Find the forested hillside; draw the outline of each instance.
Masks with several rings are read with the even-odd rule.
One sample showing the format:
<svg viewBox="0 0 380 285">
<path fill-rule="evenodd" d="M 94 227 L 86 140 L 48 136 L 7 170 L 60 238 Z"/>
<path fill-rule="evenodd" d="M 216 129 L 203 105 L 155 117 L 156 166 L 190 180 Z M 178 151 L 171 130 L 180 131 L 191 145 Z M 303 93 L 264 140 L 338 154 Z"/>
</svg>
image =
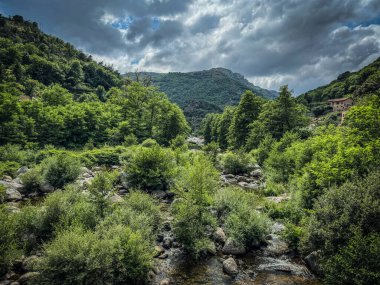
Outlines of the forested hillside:
<svg viewBox="0 0 380 285">
<path fill-rule="evenodd" d="M 48 144 L 64 147 L 79 147 L 87 143 L 97 146 L 107 143 L 113 145 L 122 143 L 126 137 L 142 141 L 147 138 L 153 138 L 164 144 L 168 144 L 171 139 L 188 131 L 188 127 L 181 110 L 167 99 L 166 95 L 152 87 L 146 87 L 125 80 L 111 68 L 95 62 L 88 56 L 59 39 L 45 34 L 40 31 L 37 24 L 26 21 L 20 16 L 9 18 L 0 17 L 0 97 L 0 110 L 1 114 L 0 143 L 34 144 L 41 146 Z"/>
<path fill-rule="evenodd" d="M 337 79 L 328 84 L 309 91 L 299 96 L 298 97 L 298 101 L 306 105 L 315 116 L 323 115 L 330 110 L 326 100 L 344 97 L 352 97 L 355 101 L 369 94 L 378 92 L 380 89 L 380 58 L 379 58 L 367 66 L 356 72 L 345 72 L 339 75 Z"/>
<path fill-rule="evenodd" d="M 166 93 L 171 100 L 179 105 L 183 110 L 188 120 L 193 127 L 198 128 L 200 122 L 207 113 L 220 112 L 227 105 L 234 105 L 238 104 L 241 94 L 247 90 L 251 91 L 257 95 L 264 98 L 271 99 L 275 98 L 278 94 L 276 91 L 268 90 L 255 86 L 246 79 L 240 74 L 236 73 L 224 68 L 213 68 L 208 70 L 183 73 L 179 72 L 161 73 L 144 72 L 140 74 L 140 80 L 144 80 L 144 76 L 150 78 L 152 84 L 159 87 L 160 91 Z M 125 75 L 136 80 L 136 74 L 130 73 Z"/>
</svg>

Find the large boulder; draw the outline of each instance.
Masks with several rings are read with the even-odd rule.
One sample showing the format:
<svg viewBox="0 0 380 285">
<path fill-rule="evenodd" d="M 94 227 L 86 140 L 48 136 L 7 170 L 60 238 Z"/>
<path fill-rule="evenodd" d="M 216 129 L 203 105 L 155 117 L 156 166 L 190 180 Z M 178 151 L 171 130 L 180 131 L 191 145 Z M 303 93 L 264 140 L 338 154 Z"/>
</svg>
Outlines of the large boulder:
<svg viewBox="0 0 380 285">
<path fill-rule="evenodd" d="M 168 285 L 172 284 L 169 278 L 164 278 L 166 279 L 161 280 L 159 284 L 160 285 Z"/>
<path fill-rule="evenodd" d="M 0 185 L 2 185 L 7 189 L 11 189 L 15 190 L 19 192 L 23 192 L 24 188 L 24 185 L 23 185 L 16 180 L 0 180 Z"/>
<path fill-rule="evenodd" d="M 282 255 L 288 251 L 289 249 L 288 244 L 284 241 L 281 238 L 281 237 L 275 234 L 271 234 L 267 236 L 266 241 L 268 245 L 265 249 L 265 253 L 268 255 L 273 256 L 278 256 Z"/>
<path fill-rule="evenodd" d="M 22 196 L 20 192 L 16 190 L 11 188 L 7 188 L 6 191 L 5 200 L 8 202 L 13 202 L 22 200 Z"/>
<path fill-rule="evenodd" d="M 27 172 L 28 171 L 28 167 L 27 166 L 23 166 L 17 170 L 15 174 L 17 175 L 15 176 L 18 176 Z"/>
<path fill-rule="evenodd" d="M 278 259 L 266 257 L 263 258 L 259 258 L 260 265 L 256 269 L 260 272 L 266 272 L 278 274 L 279 273 L 285 273 L 293 275 L 308 277 L 312 276 L 308 269 L 304 265 L 296 264 L 288 260 Z"/>
<path fill-rule="evenodd" d="M 225 234 L 222 228 L 218 227 L 214 233 L 213 232 L 213 237 L 216 242 L 221 244 L 225 244 L 226 240 L 227 239 Z"/>
<path fill-rule="evenodd" d="M 307 265 L 312 272 L 318 275 L 321 275 L 322 273 L 322 269 L 320 263 L 321 256 L 319 251 L 314 251 L 305 257 L 305 259 L 304 259 Z"/>
<path fill-rule="evenodd" d="M 231 275 L 236 275 L 238 272 L 238 266 L 235 260 L 231 257 L 223 261 L 223 271 L 228 274 Z"/>
<path fill-rule="evenodd" d="M 45 182 L 40 185 L 40 190 L 44 193 L 50 193 L 54 191 L 55 189 L 52 185 L 47 182 Z"/>
<path fill-rule="evenodd" d="M 222 253 L 228 255 L 242 255 L 246 253 L 246 250 L 244 246 L 237 243 L 237 242 L 230 238 L 228 238 L 222 250 Z"/>
</svg>

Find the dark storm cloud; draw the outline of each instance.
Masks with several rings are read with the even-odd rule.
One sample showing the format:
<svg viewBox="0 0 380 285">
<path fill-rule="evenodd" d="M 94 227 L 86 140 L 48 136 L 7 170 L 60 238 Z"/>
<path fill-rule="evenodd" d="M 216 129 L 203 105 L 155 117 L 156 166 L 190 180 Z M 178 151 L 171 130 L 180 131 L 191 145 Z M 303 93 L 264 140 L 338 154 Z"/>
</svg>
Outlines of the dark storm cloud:
<svg viewBox="0 0 380 285">
<path fill-rule="evenodd" d="M 314 1 L 292 0 L 244 0 L 236 1 L 214 0 L 195 0 L 191 1 L 175 0 L 115 0 L 111 1 L 95 0 L 2 0 L 0 7 L 2 13 L 22 15 L 41 24 L 44 31 L 58 36 L 93 54 L 96 58 L 113 64 L 123 72 L 136 68 L 155 71 L 186 71 L 203 69 L 219 66 L 229 68 L 246 76 L 255 84 L 274 89 L 283 84 L 288 84 L 298 93 L 328 82 L 344 71 L 358 69 L 380 55 L 380 1 L 372 0 L 322 0 Z"/>
</svg>

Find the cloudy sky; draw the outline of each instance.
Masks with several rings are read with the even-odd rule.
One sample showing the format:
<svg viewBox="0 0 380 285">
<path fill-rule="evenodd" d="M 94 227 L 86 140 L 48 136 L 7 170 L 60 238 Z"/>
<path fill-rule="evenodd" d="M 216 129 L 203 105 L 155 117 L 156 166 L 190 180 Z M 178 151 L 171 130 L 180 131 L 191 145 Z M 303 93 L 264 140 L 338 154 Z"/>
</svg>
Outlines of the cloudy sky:
<svg viewBox="0 0 380 285">
<path fill-rule="evenodd" d="M 174 71 L 191 71 L 207 69 L 214 67 L 224 67 L 242 74 L 255 84 L 265 88 L 276 89 L 287 83 L 298 94 L 326 83 L 336 78 L 338 74 L 348 70 L 352 71 L 361 68 L 380 56 L 380 0 L 374 0 L 193 0 L 52 0 L 0 0 L 0 13 L 7 15 L 19 14 L 30 20 L 38 22 L 43 31 L 57 36 L 73 44 L 84 51 L 91 54 L 98 60 L 111 64 L 121 72 L 138 70 L 163 72 Z"/>
</svg>

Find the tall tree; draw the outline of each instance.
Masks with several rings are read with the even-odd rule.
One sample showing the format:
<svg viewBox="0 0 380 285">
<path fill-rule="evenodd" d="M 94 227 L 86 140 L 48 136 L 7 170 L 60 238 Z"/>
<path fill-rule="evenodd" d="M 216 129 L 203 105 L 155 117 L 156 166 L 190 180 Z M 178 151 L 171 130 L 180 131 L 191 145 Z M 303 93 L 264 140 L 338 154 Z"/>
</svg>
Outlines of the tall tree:
<svg viewBox="0 0 380 285">
<path fill-rule="evenodd" d="M 253 121 L 257 119 L 260 113 L 263 103 L 263 99 L 257 96 L 250 91 L 246 91 L 242 96 L 233 118 L 229 131 L 229 142 L 231 147 L 236 149 L 240 148 L 245 145 L 246 140 L 249 132 L 248 127 Z"/>
</svg>

